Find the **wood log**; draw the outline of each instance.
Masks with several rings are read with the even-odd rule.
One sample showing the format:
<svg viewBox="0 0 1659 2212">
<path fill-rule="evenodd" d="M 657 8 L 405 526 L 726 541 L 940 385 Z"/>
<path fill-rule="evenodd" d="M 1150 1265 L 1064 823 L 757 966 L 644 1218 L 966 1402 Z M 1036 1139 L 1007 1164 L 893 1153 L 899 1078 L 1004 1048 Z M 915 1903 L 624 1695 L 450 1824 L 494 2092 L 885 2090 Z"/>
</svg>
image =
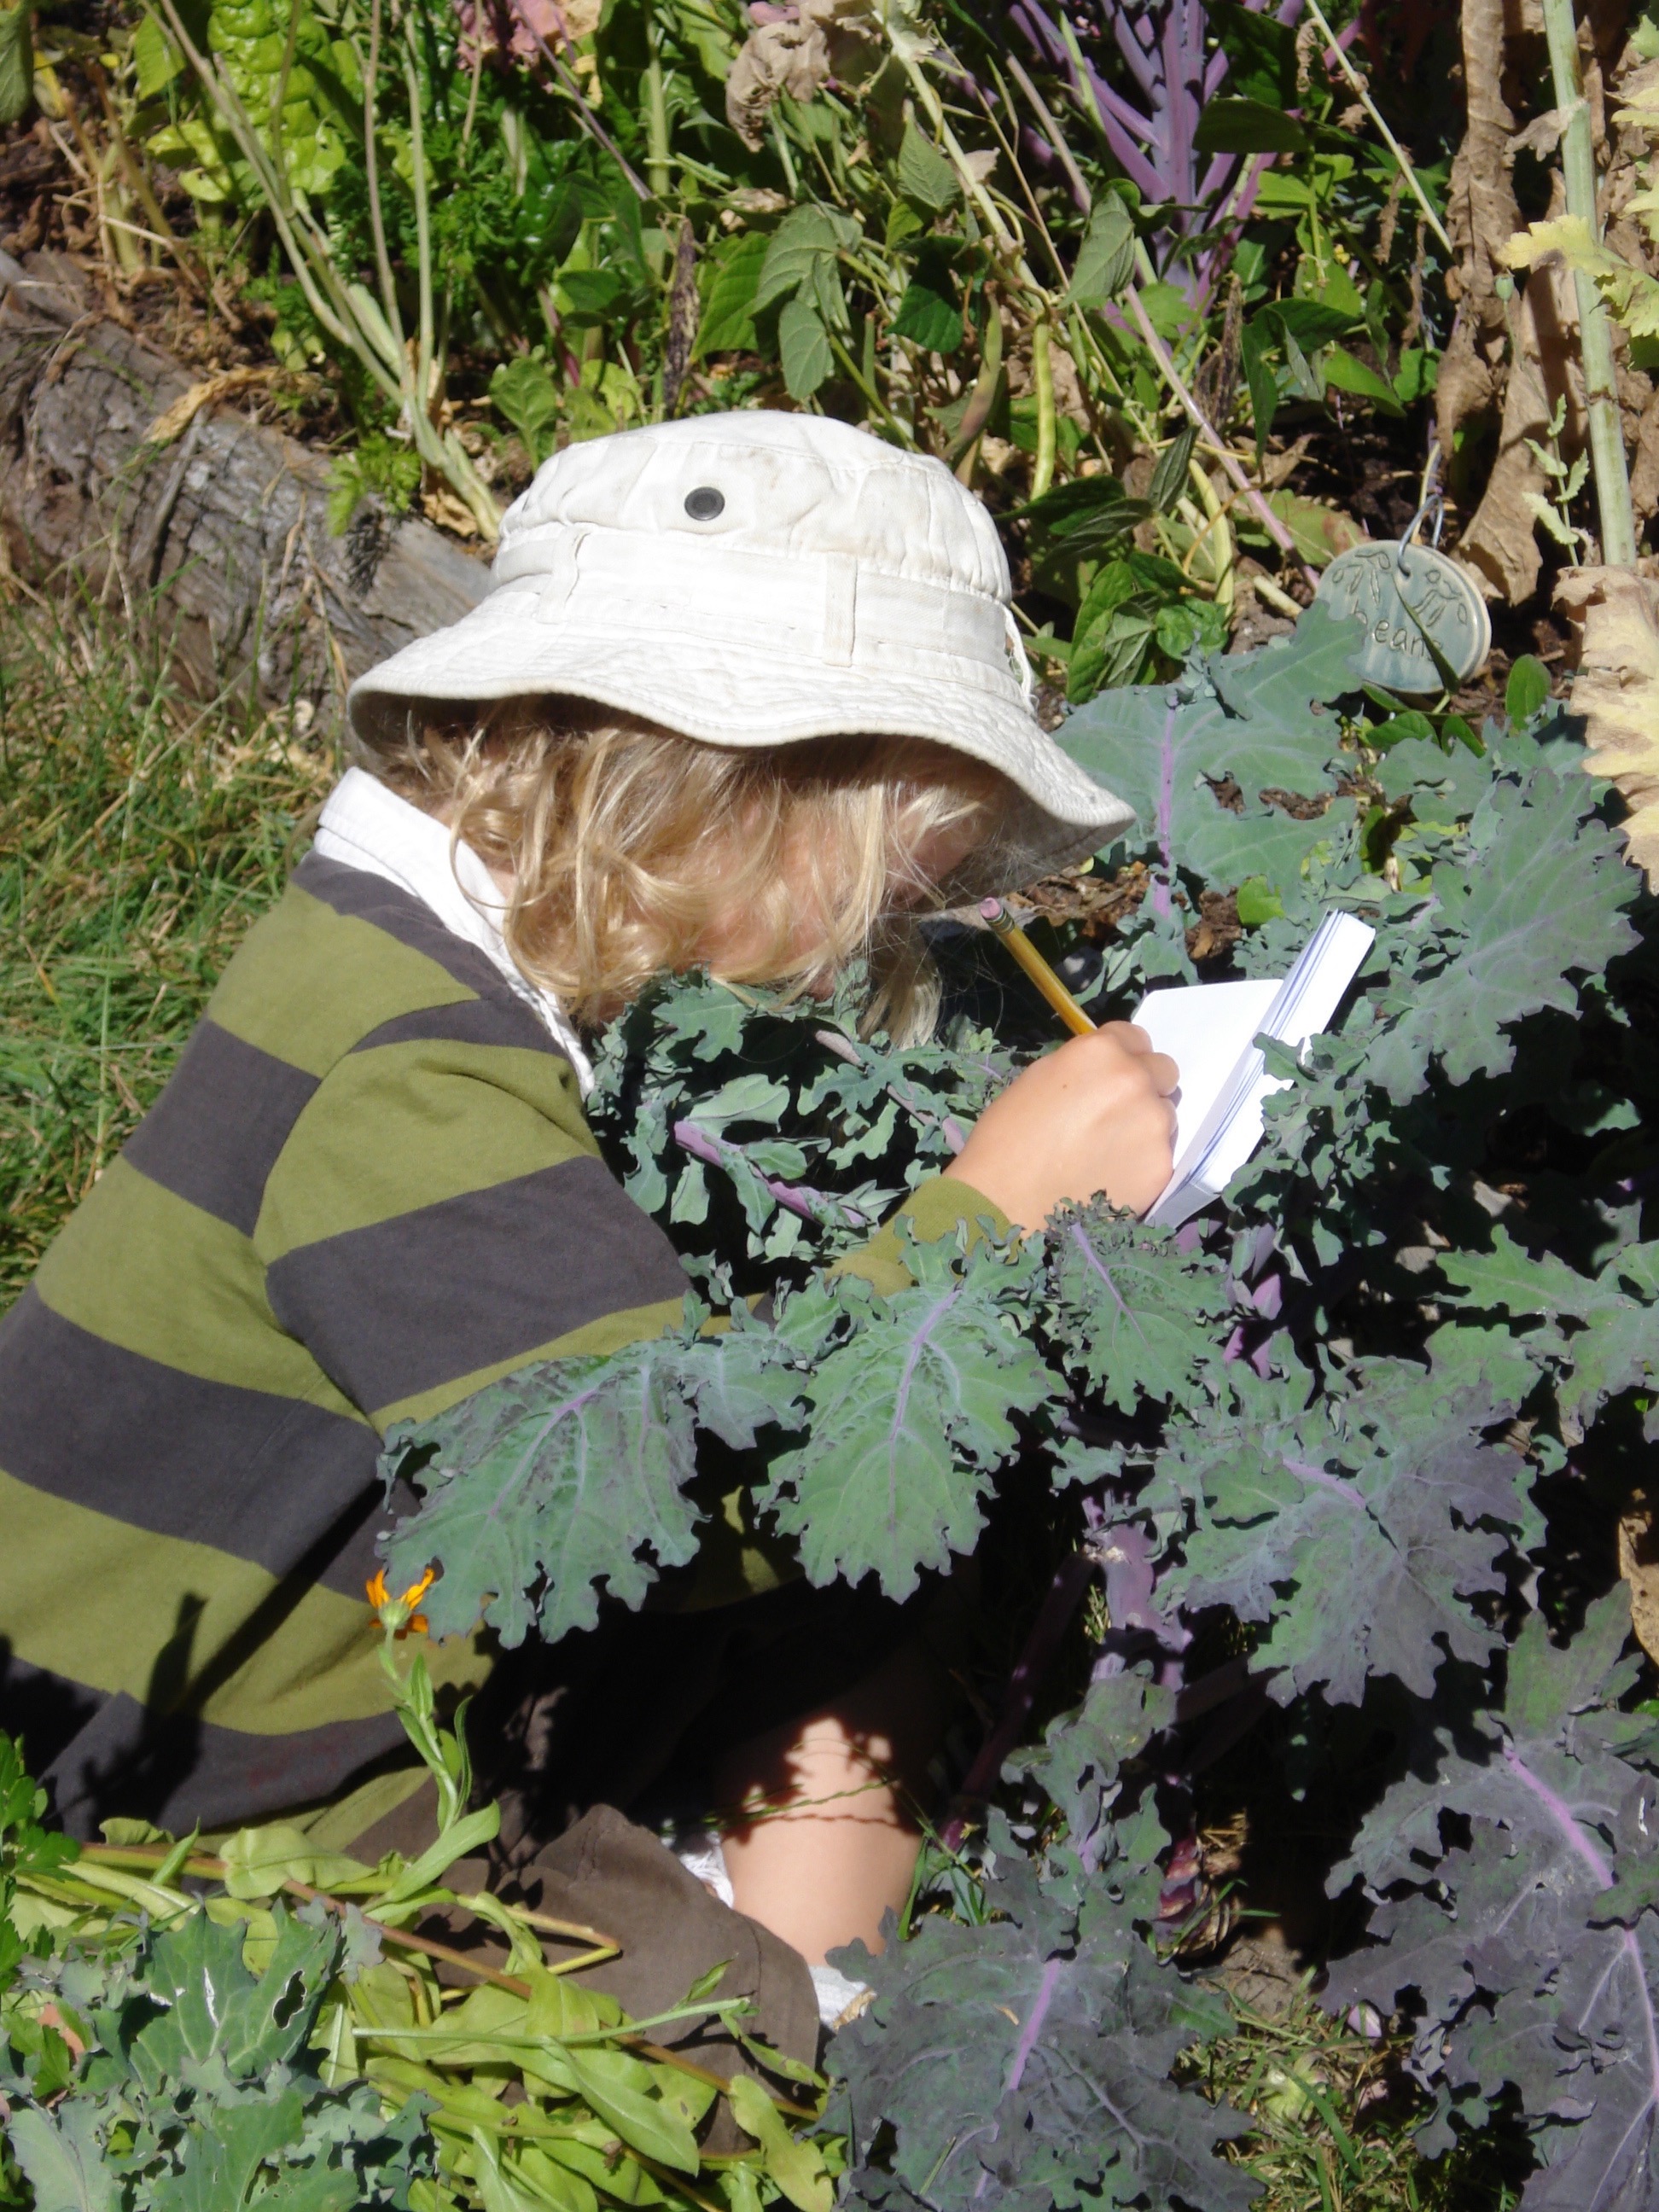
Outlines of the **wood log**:
<svg viewBox="0 0 1659 2212">
<path fill-rule="evenodd" d="M 266 704 L 307 698 L 318 709 L 337 708 L 349 679 L 419 635 L 459 618 L 488 589 L 487 567 L 425 522 L 390 514 L 377 497 L 365 499 L 343 537 L 327 530 L 328 463 L 298 441 L 208 399 L 167 443 L 150 439 L 151 426 L 199 386 L 178 362 L 114 319 L 85 277 L 64 256 L 42 252 L 21 264 L 0 252 L 0 520 L 10 557 L 21 574 L 82 579 L 94 592 L 117 595 L 128 619 L 164 633 L 179 676 L 203 695 L 243 679 Z"/>
</svg>

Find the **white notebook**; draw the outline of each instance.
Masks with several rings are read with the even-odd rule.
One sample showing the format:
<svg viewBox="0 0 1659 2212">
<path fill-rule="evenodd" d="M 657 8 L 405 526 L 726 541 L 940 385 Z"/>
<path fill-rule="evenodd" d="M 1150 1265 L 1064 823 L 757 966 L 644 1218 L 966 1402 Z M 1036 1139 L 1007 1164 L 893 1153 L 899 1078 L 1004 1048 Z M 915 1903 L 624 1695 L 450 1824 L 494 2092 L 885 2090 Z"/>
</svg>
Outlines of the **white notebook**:
<svg viewBox="0 0 1659 2212">
<path fill-rule="evenodd" d="M 1328 910 L 1286 977 L 1158 989 L 1146 995 L 1133 1018 L 1180 1069 L 1174 1172 L 1145 1218 L 1151 1224 L 1175 1227 L 1218 1196 L 1262 1139 L 1264 1100 L 1284 1084 L 1268 1073 L 1255 1037 L 1263 1034 L 1298 1054 L 1311 1038 L 1328 1030 L 1375 937 L 1375 930 L 1347 913 Z"/>
</svg>

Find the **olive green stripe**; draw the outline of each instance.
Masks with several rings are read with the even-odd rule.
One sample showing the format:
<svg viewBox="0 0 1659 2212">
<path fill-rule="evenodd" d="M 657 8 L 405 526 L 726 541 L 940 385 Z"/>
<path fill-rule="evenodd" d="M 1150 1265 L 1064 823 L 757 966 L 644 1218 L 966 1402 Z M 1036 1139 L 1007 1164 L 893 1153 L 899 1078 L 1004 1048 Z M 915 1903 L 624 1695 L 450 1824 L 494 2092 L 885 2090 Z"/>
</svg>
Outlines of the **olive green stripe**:
<svg viewBox="0 0 1659 2212">
<path fill-rule="evenodd" d="M 555 1054 L 518 1047 L 424 1039 L 353 1052 L 334 1067 L 298 1120 L 268 1180 L 254 1243 L 267 1265 L 297 1249 L 584 1157 L 598 1157 L 568 1063 Z"/>
<path fill-rule="evenodd" d="M 232 1226 L 174 1194 L 118 1157 L 64 1227 L 40 1265 L 33 1282 L 41 1300 L 61 1317 L 114 1345 L 197 1377 L 306 1401 L 359 1421 L 364 1416 L 331 1383 L 305 1347 L 279 1329 L 265 1297 L 263 1269 L 252 1242 Z"/>
<path fill-rule="evenodd" d="M 467 1003 L 477 995 L 432 960 L 367 921 L 342 915 L 292 884 L 278 903 L 253 927 L 229 964 L 209 1004 L 211 1018 L 232 1035 L 319 1078 L 367 1034 L 399 1014 L 434 1006 Z"/>
<path fill-rule="evenodd" d="M 200 1544 L 154 1534 L 34 1489 L 0 1470 L 0 1520 L 8 1539 L 0 1554 L 0 1624 L 16 1657 L 107 1695 L 120 1693 L 257 1736 L 276 1736 L 387 1712 L 392 1697 L 379 1658 L 380 1630 L 368 1605 L 309 1583 L 286 1607 L 286 1593 L 265 1571 Z M 459 1638 L 422 1646 L 434 1682 L 477 1686 L 488 1667 L 471 1638 Z M 270 1626 L 245 1657 L 237 1647 L 258 1633 L 262 1610 Z"/>
<path fill-rule="evenodd" d="M 680 1322 L 684 1306 L 679 1300 L 665 1300 L 629 1309 L 620 1309 L 527 1352 L 478 1370 L 378 1410 L 372 1415 L 376 1427 L 383 1433 L 396 1421 L 431 1419 L 454 1404 L 508 1374 L 544 1360 L 593 1354 L 608 1355 L 629 1345 L 658 1337 Z"/>
<path fill-rule="evenodd" d="M 894 1224 L 902 1218 L 908 1221 L 919 1242 L 932 1243 L 951 1234 L 963 1222 L 969 1224 L 969 1247 L 981 1240 L 987 1222 L 999 1237 L 1006 1237 L 1010 1224 L 999 1208 L 963 1181 L 946 1174 L 927 1178 L 915 1188 L 873 1237 L 831 1266 L 829 1273 L 857 1275 L 867 1279 L 882 1296 L 893 1296 L 913 1282 Z"/>
</svg>

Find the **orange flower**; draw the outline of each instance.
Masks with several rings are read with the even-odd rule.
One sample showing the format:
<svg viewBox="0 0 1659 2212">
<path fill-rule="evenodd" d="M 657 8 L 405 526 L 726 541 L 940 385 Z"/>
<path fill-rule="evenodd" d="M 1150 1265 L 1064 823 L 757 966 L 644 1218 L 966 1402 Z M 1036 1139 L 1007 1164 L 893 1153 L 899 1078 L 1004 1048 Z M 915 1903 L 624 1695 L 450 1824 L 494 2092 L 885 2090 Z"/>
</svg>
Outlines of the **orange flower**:
<svg viewBox="0 0 1659 2212">
<path fill-rule="evenodd" d="M 427 1616 L 414 1609 L 435 1579 L 435 1570 L 429 1565 L 419 1580 L 395 1600 L 389 1594 L 383 1569 L 379 1569 L 365 1585 L 368 1600 L 385 1626 L 391 1627 L 398 1636 L 428 1632 L 429 1624 Z"/>
</svg>

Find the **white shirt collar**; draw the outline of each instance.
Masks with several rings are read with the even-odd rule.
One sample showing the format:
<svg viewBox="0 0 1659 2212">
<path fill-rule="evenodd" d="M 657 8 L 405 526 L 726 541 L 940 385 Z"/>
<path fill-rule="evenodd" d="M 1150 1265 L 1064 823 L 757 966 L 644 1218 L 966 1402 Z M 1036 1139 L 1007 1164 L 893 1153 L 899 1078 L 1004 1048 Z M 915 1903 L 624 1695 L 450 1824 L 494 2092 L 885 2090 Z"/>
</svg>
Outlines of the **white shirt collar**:
<svg viewBox="0 0 1659 2212">
<path fill-rule="evenodd" d="M 424 903 L 447 928 L 482 952 L 538 1014 L 568 1059 L 585 1098 L 593 1086 L 592 1066 L 557 999 L 533 984 L 515 964 L 501 931 L 503 896 L 480 856 L 465 842 L 453 845 L 449 830 L 360 767 L 349 769 L 323 808 L 313 846 L 319 854 L 394 883 Z"/>
</svg>

